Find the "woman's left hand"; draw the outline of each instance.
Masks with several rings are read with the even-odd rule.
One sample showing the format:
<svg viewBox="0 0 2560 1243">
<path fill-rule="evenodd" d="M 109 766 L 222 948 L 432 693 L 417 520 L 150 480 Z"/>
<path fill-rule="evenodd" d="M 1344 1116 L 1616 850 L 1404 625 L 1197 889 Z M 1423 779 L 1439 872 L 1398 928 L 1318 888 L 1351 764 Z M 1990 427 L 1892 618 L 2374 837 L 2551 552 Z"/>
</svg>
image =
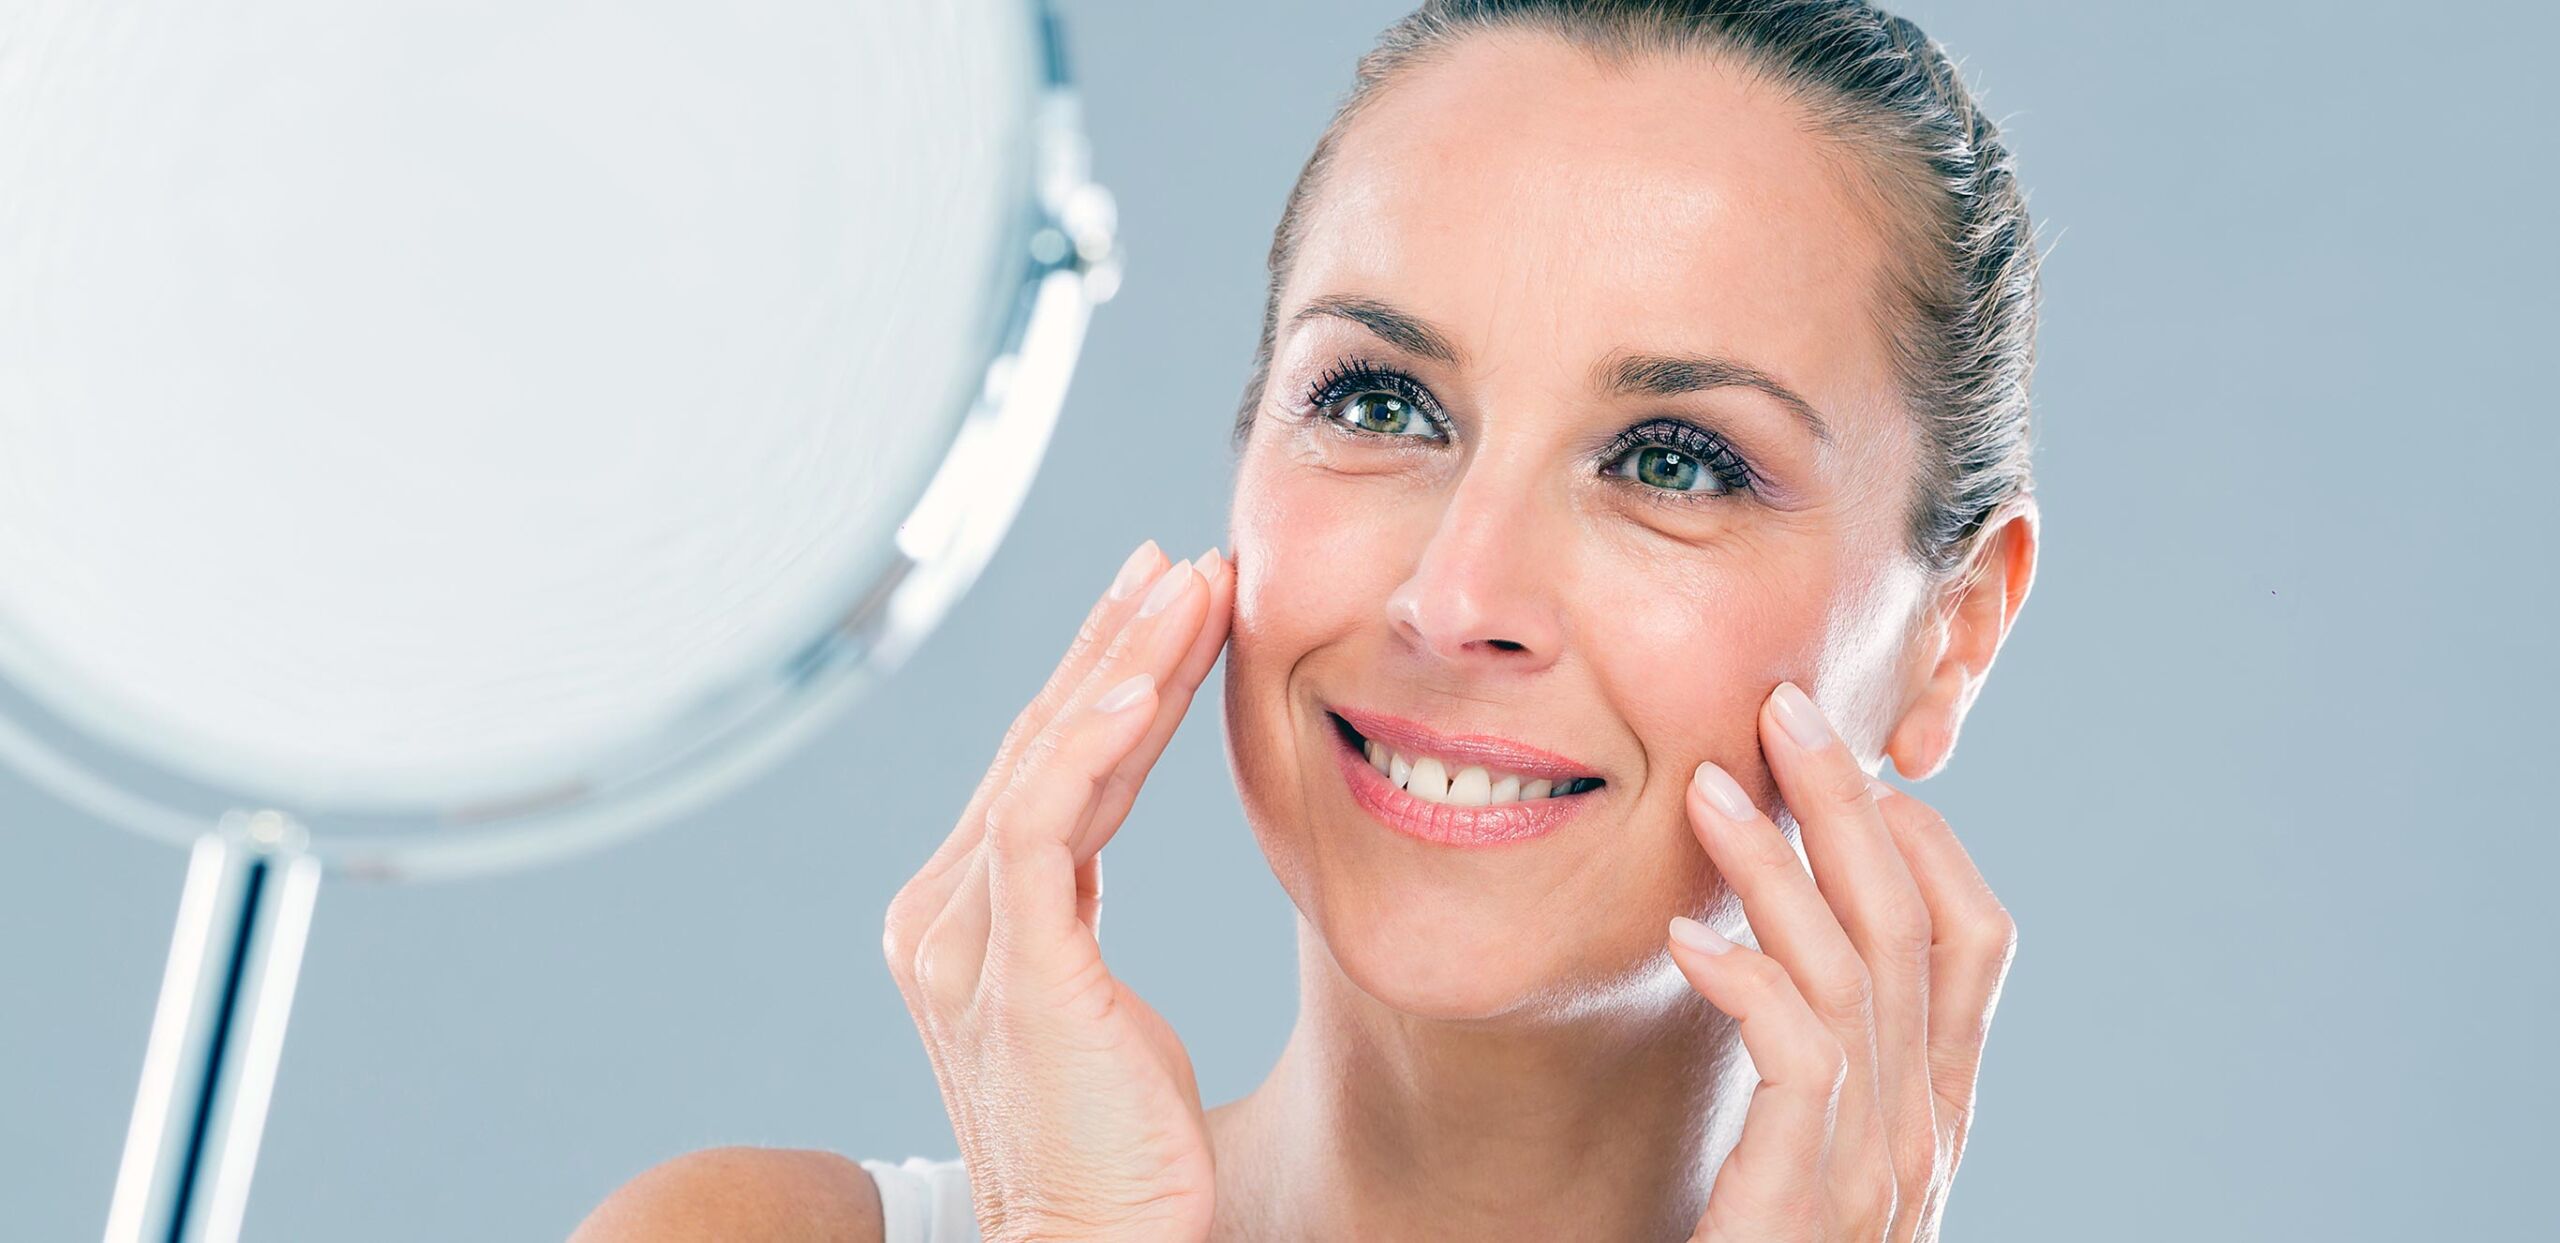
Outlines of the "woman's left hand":
<svg viewBox="0 0 2560 1243">
<path fill-rule="evenodd" d="M 1739 1140 L 1718 1171 L 1693 1242 L 1934 1243 L 1970 1125 L 1981 1049 L 2015 945 L 2015 926 L 1941 816 L 1916 799 L 1869 778 L 1802 691 L 1789 682 L 1764 701 L 1758 729 L 1781 795 L 1801 827 L 1804 859 L 1720 767 L 1702 764 L 1685 797 L 1690 824 L 1740 902 L 1764 952 L 1730 943 L 1685 917 L 1672 920 L 1671 957 L 1699 994 L 1735 1020 L 1760 1077 Z"/>
</svg>

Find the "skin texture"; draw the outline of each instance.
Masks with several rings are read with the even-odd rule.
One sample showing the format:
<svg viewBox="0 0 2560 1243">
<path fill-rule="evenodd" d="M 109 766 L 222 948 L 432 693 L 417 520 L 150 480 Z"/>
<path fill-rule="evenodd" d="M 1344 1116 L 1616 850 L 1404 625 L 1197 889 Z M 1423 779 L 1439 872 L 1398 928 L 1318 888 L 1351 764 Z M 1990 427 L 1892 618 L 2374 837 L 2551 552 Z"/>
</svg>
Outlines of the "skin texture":
<svg viewBox="0 0 2560 1243">
<path fill-rule="evenodd" d="M 1758 727 L 1763 698 L 1788 679 L 1812 692 L 1868 768 L 1889 745 L 1906 773 L 1935 771 L 2014 608 L 1990 590 L 1968 614 L 1930 590 L 1902 546 L 1916 444 L 1895 395 L 1879 314 L 1890 243 L 1862 179 L 1785 98 L 1728 69 L 1690 59 L 1611 70 L 1559 41 L 1481 38 L 1399 82 L 1351 126 L 1281 298 L 1269 395 L 1243 453 L 1231 520 L 1239 577 L 1226 689 L 1231 758 L 1257 838 L 1299 910 L 1302 1013 L 1287 1053 L 1259 1091 L 1210 1115 L 1219 1142 L 1257 1155 L 1222 1163 L 1221 1205 L 1312 1204 L 1336 1237 L 1674 1237 L 1691 1222 L 1744 1103 L 1719 1076 L 1735 1037 L 1663 956 L 1665 917 L 1701 914 L 1736 936 L 1743 926 L 1682 809 L 1691 771 L 1715 761 L 1766 809 L 1781 803 Z M 1327 760 L 1329 702 L 1413 716 L 1447 733 L 1499 733 L 1575 757 L 1609 782 L 1570 831 L 1494 850 L 1456 853 L 1374 829 Z M 1683 508 L 1596 470 L 1582 446 L 1665 411 L 1723 433 L 1768 485 Z M 1454 419 L 1454 441 L 1358 439 L 1300 405 L 1308 382 L 1351 356 L 1408 370 Z M 1613 399 L 1590 382 L 1593 365 L 1619 351 L 1716 354 L 1749 363 L 1807 399 L 1832 430 L 1826 445 L 1769 395 L 1737 386 L 1671 398 Z M 1308 301 L 1338 294 L 1382 301 L 1436 326 L 1462 358 L 1455 366 L 1414 356 L 1339 316 L 1294 321 Z"/>
<path fill-rule="evenodd" d="M 884 950 L 935 1059 L 990 1238 L 1931 1239 L 1969 1124 L 1978 1055 L 2016 932 L 1942 821 L 1910 795 L 1875 795 L 1867 777 L 1888 755 L 1908 777 L 1937 771 L 2029 587 L 2037 545 L 2031 504 L 1996 515 L 1966 576 L 1929 581 L 1903 543 L 1917 448 L 1886 355 L 1888 232 L 1853 155 L 1811 131 L 1795 104 L 1731 67 L 1696 57 L 1608 66 L 1545 36 L 1482 36 L 1411 70 L 1350 125 L 1282 293 L 1270 384 L 1237 468 L 1230 561 L 1205 560 L 1153 622 L 1108 597 L 1007 742 L 953 835 L 892 905 Z M 1228 755 L 1254 835 L 1299 912 L 1301 1014 L 1281 1059 L 1254 1093 L 1203 1111 L 1180 1042 L 1100 964 L 1098 855 L 1223 643 Z M 1390 833 L 1353 803 L 1331 756 L 1330 704 L 1408 716 L 1445 733 L 1499 734 L 1572 757 L 1607 783 L 1566 829 L 1541 839 L 1463 851 Z M 1717 433 L 1751 466 L 1752 487 L 1687 503 L 1648 487 L 1598 448 L 1622 428 L 1666 414 Z M 1355 431 L 1303 398 L 1316 377 L 1352 358 L 1407 373 L 1452 426 L 1401 437 Z M 1633 353 L 1716 355 L 1755 367 L 1818 411 L 1823 434 L 1768 393 L 1740 385 L 1668 397 L 1613 397 L 1594 377 Z M 1426 358 L 1341 315 L 1297 315 L 1319 298 L 1381 303 L 1433 327 L 1456 358 Z M 646 1176 L 598 1212 L 636 1223 L 698 1213 L 702 1197 Z M 1666 941 L 1670 916 L 1694 915 L 1743 946 L 1712 955 Z M 1155 680 L 1138 718 L 1094 709 L 1104 688 L 1143 668 Z M 1737 819 L 1692 782 L 1702 768 L 1729 775 L 1748 802 Z"/>
<path fill-rule="evenodd" d="M 571 1243 L 672 1243 L 679 1240 L 739 1239 L 783 1243 L 881 1239 L 880 1199 L 867 1171 L 843 1156 L 818 1151 L 731 1147 L 692 1152 L 642 1173 L 591 1214 L 571 1236 Z"/>
</svg>

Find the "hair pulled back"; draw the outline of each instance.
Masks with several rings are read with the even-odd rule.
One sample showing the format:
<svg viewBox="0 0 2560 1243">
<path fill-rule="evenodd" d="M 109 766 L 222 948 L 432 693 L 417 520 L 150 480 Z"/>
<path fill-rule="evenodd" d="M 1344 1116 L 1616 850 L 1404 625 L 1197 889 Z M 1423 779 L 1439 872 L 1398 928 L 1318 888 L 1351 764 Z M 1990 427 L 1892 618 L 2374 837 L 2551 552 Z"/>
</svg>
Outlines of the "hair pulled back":
<svg viewBox="0 0 2560 1243">
<path fill-rule="evenodd" d="M 2039 295 L 2038 254 L 2012 157 L 1942 49 L 1911 22 L 1855 0 L 1430 0 L 1388 28 L 1357 64 L 1356 78 L 1289 193 L 1268 256 L 1269 281 L 1260 339 L 1233 433 L 1239 444 L 1248 434 L 1268 381 L 1280 293 L 1303 234 L 1305 214 L 1348 123 L 1408 66 L 1445 54 L 1471 34 L 1531 31 L 1559 37 L 1609 62 L 1687 52 L 1720 56 L 1780 88 L 1808 110 L 1819 130 L 1857 152 L 1887 205 L 1899 256 L 1887 326 L 1897 381 L 1921 434 L 1921 461 L 1910 521 L 1910 552 L 1931 573 L 1946 574 L 1962 565 L 1973 537 L 1996 512 L 2029 492 L 2029 396 Z"/>
</svg>

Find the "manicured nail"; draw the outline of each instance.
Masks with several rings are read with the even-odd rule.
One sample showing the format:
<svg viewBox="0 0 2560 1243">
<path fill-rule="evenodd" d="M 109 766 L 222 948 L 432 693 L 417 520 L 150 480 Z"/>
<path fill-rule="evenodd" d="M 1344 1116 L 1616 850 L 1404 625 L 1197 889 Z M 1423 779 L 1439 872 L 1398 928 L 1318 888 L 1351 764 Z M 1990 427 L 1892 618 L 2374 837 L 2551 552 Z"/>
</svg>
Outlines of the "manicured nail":
<svg viewBox="0 0 2560 1243">
<path fill-rule="evenodd" d="M 1213 545 L 1195 561 L 1204 575 L 1213 575 L 1222 563 L 1221 555 L 1217 546 Z"/>
<path fill-rule="evenodd" d="M 1880 802 L 1891 797 L 1897 792 L 1895 787 L 1876 777 L 1870 776 L 1868 780 L 1868 789 L 1871 797 Z"/>
<path fill-rule="evenodd" d="M 1820 750 L 1831 741 L 1831 732 L 1821 713 L 1806 694 L 1791 682 L 1784 682 L 1778 687 L 1772 697 L 1782 727 L 1802 747 L 1809 750 Z"/>
<path fill-rule="evenodd" d="M 1669 930 L 1671 937 L 1680 943 L 1699 952 L 1712 955 L 1720 955 L 1732 949 L 1735 944 L 1698 921 L 1684 916 L 1675 915 L 1670 919 Z"/>
<path fill-rule="evenodd" d="M 1693 776 L 1693 784 L 1712 806 L 1729 819 L 1739 822 L 1751 820 L 1756 813 L 1753 804 L 1735 780 L 1716 763 L 1708 761 L 1700 763 Z"/>
<path fill-rule="evenodd" d="M 1136 617 L 1143 618 L 1156 614 L 1171 604 L 1181 593 L 1191 579 L 1190 562 L 1186 560 L 1174 564 L 1164 573 L 1142 603 Z"/>
<path fill-rule="evenodd" d="M 1143 698 L 1151 688 L 1154 680 L 1151 674 L 1142 672 L 1122 681 L 1105 692 L 1094 704 L 1096 712 L 1109 713 L 1125 709 Z"/>
<path fill-rule="evenodd" d="M 1155 541 L 1149 539 L 1130 555 L 1117 573 L 1108 592 L 1109 598 L 1116 601 L 1127 597 L 1146 581 L 1146 568 L 1157 554 Z"/>
</svg>

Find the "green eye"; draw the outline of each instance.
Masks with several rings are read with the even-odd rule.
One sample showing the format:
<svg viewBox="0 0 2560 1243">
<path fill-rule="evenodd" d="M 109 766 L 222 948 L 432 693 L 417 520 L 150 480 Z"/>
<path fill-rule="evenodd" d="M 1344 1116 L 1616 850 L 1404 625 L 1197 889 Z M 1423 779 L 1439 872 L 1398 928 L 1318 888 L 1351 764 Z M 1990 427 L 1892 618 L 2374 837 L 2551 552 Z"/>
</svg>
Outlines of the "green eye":
<svg viewBox="0 0 2560 1243">
<path fill-rule="evenodd" d="M 1422 419 L 1413 405 L 1402 398 L 1389 393 L 1369 392 L 1356 395 L 1346 403 L 1342 418 L 1353 425 L 1367 431 L 1389 435 L 1401 435 Z"/>
<path fill-rule="evenodd" d="M 1639 448 L 1630 458 L 1633 464 L 1632 476 L 1646 485 L 1674 492 L 1721 492 L 1729 490 L 1726 483 L 1696 458 L 1673 448 L 1656 445 Z"/>
</svg>

